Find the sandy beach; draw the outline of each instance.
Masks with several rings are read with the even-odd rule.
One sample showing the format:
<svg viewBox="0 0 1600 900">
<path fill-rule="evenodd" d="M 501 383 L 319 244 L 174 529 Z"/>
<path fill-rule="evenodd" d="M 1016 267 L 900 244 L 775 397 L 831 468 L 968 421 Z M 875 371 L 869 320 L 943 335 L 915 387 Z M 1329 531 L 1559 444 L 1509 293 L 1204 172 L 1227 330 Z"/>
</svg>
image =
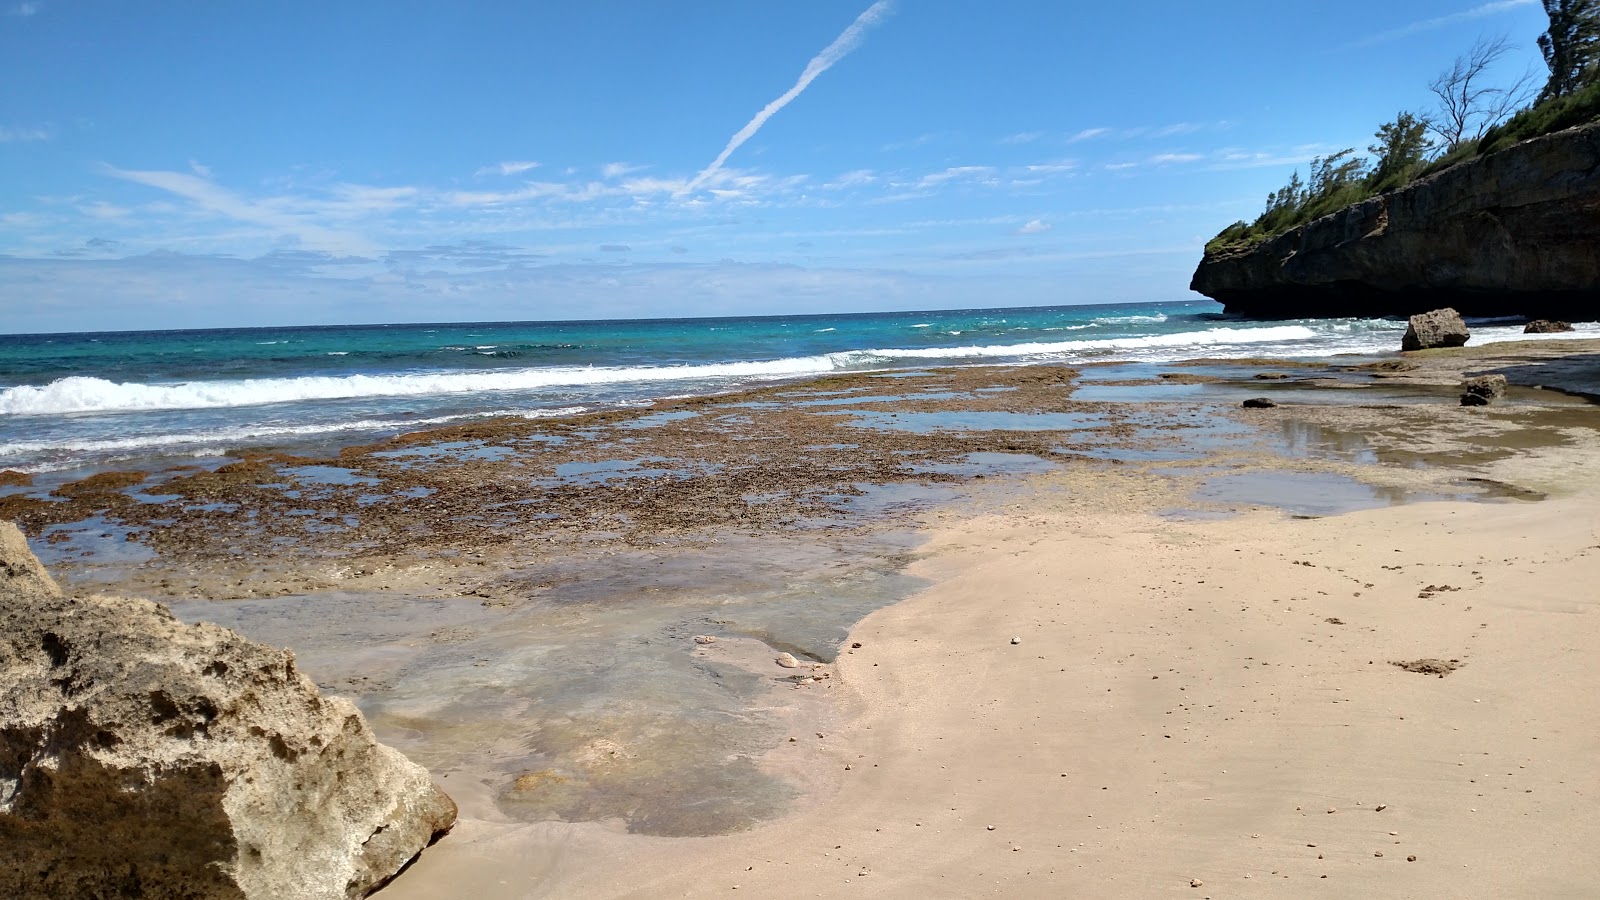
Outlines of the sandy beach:
<svg viewBox="0 0 1600 900">
<path fill-rule="evenodd" d="M 1306 519 L 1263 508 L 1216 520 L 1159 515 L 1162 501 L 1149 473 L 1094 470 L 1031 476 L 1027 490 L 937 513 L 912 571 L 932 586 L 859 622 L 833 671 L 843 716 L 829 731 L 792 734 L 798 749 L 768 764 L 819 769 L 817 795 L 797 814 L 738 835 L 654 839 L 599 825 L 519 824 L 468 819 L 385 893 L 392 897 L 872 896 L 1297 897 L 1589 897 L 1597 880 L 1600 727 L 1594 581 L 1600 574 L 1600 486 L 1593 433 L 1563 447 L 1519 453 L 1484 466 L 1499 480 L 1551 495 L 1543 501 L 1423 502 Z"/>
<path fill-rule="evenodd" d="M 1591 343 L 1550 342 L 1381 359 L 1229 360 L 1157 366 L 975 368 L 846 377 L 571 419 L 440 428 L 318 459 L 255 452 L 217 470 L 94 476 L 40 499 L 13 492 L 9 509 L 57 537 L 39 544 L 71 589 L 156 593 L 184 619 L 215 621 L 294 652 L 323 690 L 355 698 L 380 737 L 426 766 L 460 806 L 461 821 L 381 895 L 392 898 L 808 896 L 1589 897 L 1596 882 L 1600 735 L 1593 583 L 1600 571 L 1600 456 Z M 1507 399 L 1487 409 L 1456 405 L 1461 376 L 1483 370 L 1512 375 Z M 162 561 L 95 557 L 113 520 Z M 234 549 L 264 542 L 278 548 L 272 567 Z M 1255 395 L 1276 405 L 1240 410 Z"/>
</svg>

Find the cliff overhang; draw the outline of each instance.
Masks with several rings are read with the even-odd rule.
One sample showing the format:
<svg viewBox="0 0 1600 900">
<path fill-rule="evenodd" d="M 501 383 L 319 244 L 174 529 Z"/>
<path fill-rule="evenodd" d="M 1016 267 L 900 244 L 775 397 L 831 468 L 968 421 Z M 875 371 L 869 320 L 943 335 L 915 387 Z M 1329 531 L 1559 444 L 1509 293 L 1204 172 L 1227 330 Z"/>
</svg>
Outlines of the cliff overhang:
<svg viewBox="0 0 1600 900">
<path fill-rule="evenodd" d="M 1590 321 L 1600 316 L 1600 122 L 1540 137 L 1452 167 L 1390 193 L 1371 198 L 1247 248 L 1225 248 L 1206 253 L 1194 275 L 1190 289 L 1223 303 L 1228 313 L 1260 318 L 1404 316 L 1450 306 L 1469 316 L 1520 316 Z"/>
</svg>

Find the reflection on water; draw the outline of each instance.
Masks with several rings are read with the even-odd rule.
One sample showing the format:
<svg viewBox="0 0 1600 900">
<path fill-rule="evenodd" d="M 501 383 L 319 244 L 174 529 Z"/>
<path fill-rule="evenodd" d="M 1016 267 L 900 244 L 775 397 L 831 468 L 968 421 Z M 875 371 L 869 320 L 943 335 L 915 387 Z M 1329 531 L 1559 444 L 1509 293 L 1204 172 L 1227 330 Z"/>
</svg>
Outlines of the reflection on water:
<svg viewBox="0 0 1600 900">
<path fill-rule="evenodd" d="M 479 780 L 494 796 L 501 812 L 517 820 L 623 821 L 631 831 L 662 835 L 705 835 L 738 830 L 786 813 L 797 786 L 761 767 L 761 757 L 787 736 L 783 707 L 795 673 L 770 664 L 775 650 L 806 660 L 832 662 L 851 625 L 869 612 L 905 597 L 925 583 L 900 573 L 913 539 L 896 533 L 847 537 L 731 538 L 709 548 L 673 553 L 628 552 L 545 560 L 509 568 L 498 578 L 491 600 L 338 593 L 224 604 L 184 603 L 173 608 L 183 619 L 215 621 L 268 643 L 294 647 L 303 670 L 332 692 L 355 695 L 380 738 L 429 768 L 445 787 Z M 695 635 L 718 637 L 716 644 L 697 644 Z"/>
<path fill-rule="evenodd" d="M 1291 458 L 1310 459 L 1331 459 L 1360 464 L 1375 464 L 1379 461 L 1377 453 L 1363 435 L 1328 428 L 1318 424 L 1290 419 L 1281 421 L 1282 444 L 1276 449 Z"/>
</svg>

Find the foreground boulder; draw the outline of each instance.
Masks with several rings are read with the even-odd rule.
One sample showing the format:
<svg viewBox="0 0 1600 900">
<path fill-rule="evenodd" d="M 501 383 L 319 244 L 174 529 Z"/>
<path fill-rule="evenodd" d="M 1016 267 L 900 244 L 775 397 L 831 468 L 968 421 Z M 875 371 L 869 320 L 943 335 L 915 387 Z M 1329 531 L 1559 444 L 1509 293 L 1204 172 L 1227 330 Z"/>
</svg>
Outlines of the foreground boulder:
<svg viewBox="0 0 1600 900">
<path fill-rule="evenodd" d="M 1444 347 L 1457 347 L 1465 345 L 1470 337 L 1470 332 L 1459 314 L 1453 309 L 1446 308 L 1411 316 L 1407 330 L 1402 340 L 1402 350 L 1411 351 Z"/>
<path fill-rule="evenodd" d="M 15 527 L 0 521 L 0 897 L 22 900 L 57 898 L 144 898 L 148 900 L 330 900 L 362 897 L 386 882 L 455 821 L 455 807 L 421 768 L 377 741 L 359 713 L 347 699 L 322 697 L 288 651 L 269 648 L 213 624 L 185 625 L 150 601 L 107 597 L 66 599 L 35 559 Z"/>
<path fill-rule="evenodd" d="M 1561 333 L 1574 331 L 1573 327 L 1569 322 L 1539 319 L 1528 322 L 1523 331 L 1528 334 Z"/>
</svg>

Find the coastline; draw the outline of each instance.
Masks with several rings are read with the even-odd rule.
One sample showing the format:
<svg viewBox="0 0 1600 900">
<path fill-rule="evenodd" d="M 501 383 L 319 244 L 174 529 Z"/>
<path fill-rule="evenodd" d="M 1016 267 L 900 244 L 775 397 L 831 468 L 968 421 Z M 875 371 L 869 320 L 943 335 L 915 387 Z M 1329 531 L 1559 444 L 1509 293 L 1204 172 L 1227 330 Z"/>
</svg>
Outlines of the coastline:
<svg viewBox="0 0 1600 900">
<path fill-rule="evenodd" d="M 1570 587 L 1596 577 L 1599 433 L 1589 392 L 1597 342 L 1542 342 L 1395 358 L 967 368 L 838 377 L 554 422 L 505 422 L 437 429 L 320 460 L 256 453 L 222 476 L 178 472 L 195 489 L 166 505 L 107 500 L 128 485 L 69 491 L 65 500 L 143 515 L 176 567 L 79 569 L 117 588 L 162 594 L 184 618 L 208 618 L 293 649 L 325 690 L 356 697 L 381 738 L 428 766 L 461 806 L 462 822 L 383 895 L 522 897 L 792 892 L 967 896 L 986 890 L 1131 896 L 1223 886 L 1226 894 L 1460 896 L 1463 873 L 1515 895 L 1535 869 L 1543 896 L 1578 896 L 1598 872 L 1545 855 L 1566 846 L 1575 860 L 1600 829 L 1583 805 L 1600 723 L 1584 688 L 1599 672 L 1577 652 L 1597 635 Z M 251 504 L 281 557 L 272 569 L 203 552 L 240 517 L 223 508 L 200 509 L 176 528 L 167 513 L 195 501 Z M 405 551 L 306 528 L 296 510 L 312 492 L 337 515 L 369 516 L 368 495 L 394 494 L 377 523 L 417 539 Z M 1498 369 L 1517 383 L 1502 406 L 1467 411 L 1454 403 L 1462 372 Z M 531 515 L 502 531 L 438 527 L 481 512 L 485 495 Z M 1467 662 L 1441 680 L 1387 663 L 1432 658 Z M 1450 805 L 1498 778 L 1478 821 Z M 1537 807 L 1506 805 L 1516 773 L 1529 782 Z M 543 511 L 559 510 L 573 522 L 522 533 Z M 799 673 L 771 665 L 780 648 L 802 659 Z M 1240 411 L 1248 396 L 1275 397 L 1276 409 Z"/>
</svg>

